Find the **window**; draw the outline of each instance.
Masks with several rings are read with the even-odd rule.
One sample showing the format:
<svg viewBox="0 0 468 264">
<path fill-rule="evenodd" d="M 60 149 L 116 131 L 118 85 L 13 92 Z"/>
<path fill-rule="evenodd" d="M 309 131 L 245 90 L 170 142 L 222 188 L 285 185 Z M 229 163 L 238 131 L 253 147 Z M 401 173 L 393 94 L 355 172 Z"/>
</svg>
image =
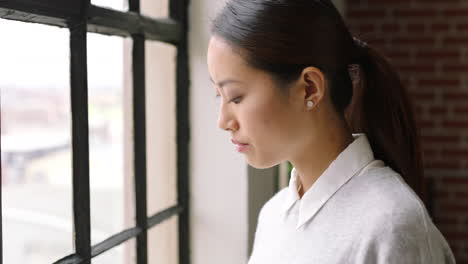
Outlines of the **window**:
<svg viewBox="0 0 468 264">
<path fill-rule="evenodd" d="M 189 263 L 188 141 L 189 137 L 188 108 L 187 5 L 186 0 L 168 1 L 168 17 L 140 15 L 140 1 L 131 0 L 120 8 L 112 1 L 91 1 L 30 0 L 12 1 L 0 0 L 0 30 L 7 30 L 12 22 L 26 30 L 2 35 L 6 38 L 26 38 L 0 44 L 1 52 L 16 57 L 11 59 L 24 60 L 19 70 L 12 64 L 0 63 L 3 72 L 12 72 L 8 76 L 10 82 L 35 91 L 21 94 L 21 90 L 12 86 L 1 86 L 2 134 L 1 142 L 2 156 L 1 174 L 3 204 L 9 204 L 4 200 L 16 196 L 32 198 L 33 202 L 18 198 L 24 209 L 1 208 L 2 226 L 0 234 L 4 237 L 8 232 L 4 225 L 15 216 L 24 219 L 42 219 L 42 225 L 38 227 L 23 221 L 24 233 L 50 239 L 49 243 L 32 243 L 28 248 L 28 259 L 6 259 L 7 244 L 0 245 L 2 260 L 26 263 L 116 263 L 117 255 L 130 250 L 135 256 L 133 263 L 148 264 L 148 234 L 177 216 L 178 263 Z M 156 49 L 164 50 L 173 55 L 175 73 L 173 91 L 168 93 L 175 100 L 174 139 L 176 180 L 174 184 L 177 194 L 172 204 L 155 211 L 148 209 L 148 199 L 155 198 L 147 192 L 147 121 L 150 114 L 146 101 L 146 83 L 148 71 L 145 61 L 146 54 Z M 95 60 L 108 60 L 113 49 L 122 50 L 122 60 L 129 59 L 131 77 L 125 81 L 112 61 L 108 61 L 112 74 L 103 82 L 131 83 L 131 104 L 124 103 L 125 88 L 110 85 L 107 91 L 99 83 L 104 74 L 94 64 Z M 123 219 L 113 219 L 112 213 L 104 214 L 97 204 L 111 204 L 116 196 L 121 203 L 127 190 L 120 188 L 130 183 L 132 187 L 131 200 L 133 213 Z M 130 112 L 132 117 L 131 156 L 124 156 L 125 136 L 121 128 Z M 44 122 L 39 125 L 47 128 L 37 142 L 28 142 L 35 122 Z M 28 132 L 16 140 L 9 137 L 18 133 L 7 133 L 18 127 L 15 121 L 32 116 L 31 122 L 24 121 L 20 130 Z M 127 181 L 118 176 L 124 169 L 124 159 L 133 161 L 131 165 L 133 180 Z M 34 78 L 43 78 L 50 81 L 49 89 L 34 90 Z M 27 182 L 27 187 L 19 191 L 6 187 L 16 181 Z M 47 227 L 57 234 L 59 240 L 53 241 L 53 236 L 42 235 L 37 231 L 46 232 Z M 32 66 L 35 76 L 21 76 L 27 66 Z M 58 195 L 49 202 L 40 192 Z M 41 50 L 42 46 L 54 47 L 50 54 Z M 163 176 L 155 173 L 162 165 L 150 168 L 155 177 Z M 109 49 L 99 51 L 99 43 L 103 43 Z M 27 108 L 15 108 L 15 102 L 19 102 Z M 105 164 L 104 158 L 112 158 L 111 164 Z M 115 214 L 121 216 L 123 208 L 118 208 Z M 124 53 L 125 47 L 131 48 L 131 52 Z M 101 221 L 112 223 L 107 227 Z M 23 94 L 35 94 L 29 98 Z M 58 62 L 62 57 L 69 60 Z M 131 259 L 121 263 L 131 263 Z"/>
</svg>

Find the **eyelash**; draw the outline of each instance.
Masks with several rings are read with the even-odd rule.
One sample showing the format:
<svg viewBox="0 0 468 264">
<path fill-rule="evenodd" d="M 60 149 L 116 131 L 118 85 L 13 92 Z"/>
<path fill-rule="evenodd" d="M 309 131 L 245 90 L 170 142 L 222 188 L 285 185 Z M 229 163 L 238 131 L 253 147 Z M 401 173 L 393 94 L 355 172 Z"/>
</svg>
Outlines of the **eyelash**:
<svg viewBox="0 0 468 264">
<path fill-rule="evenodd" d="M 238 97 L 237 97 L 231 100 L 231 102 L 233 102 L 235 104 L 239 104 L 240 102 L 241 96 L 240 96 Z M 234 102 L 237 100 L 238 100 L 238 102 Z"/>
<path fill-rule="evenodd" d="M 240 96 L 238 97 L 237 97 L 231 100 L 230 102 L 232 102 L 236 104 L 239 104 L 240 102 L 241 101 L 235 102 L 236 100 L 240 100 L 241 96 Z M 221 96 L 218 94 L 217 93 L 215 97 L 218 98 Z"/>
</svg>

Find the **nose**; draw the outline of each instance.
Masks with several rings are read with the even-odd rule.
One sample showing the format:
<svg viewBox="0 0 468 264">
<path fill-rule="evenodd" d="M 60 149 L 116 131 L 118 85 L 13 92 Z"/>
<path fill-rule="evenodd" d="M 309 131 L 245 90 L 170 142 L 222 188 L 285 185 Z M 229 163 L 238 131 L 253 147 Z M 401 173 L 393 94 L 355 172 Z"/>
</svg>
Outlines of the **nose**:
<svg viewBox="0 0 468 264">
<path fill-rule="evenodd" d="M 230 131 L 228 130 L 234 131 L 238 130 L 239 126 L 238 123 L 234 117 L 234 116 L 227 108 L 226 110 L 225 104 L 222 104 L 219 111 L 218 118 L 218 127 L 223 130 Z"/>
</svg>

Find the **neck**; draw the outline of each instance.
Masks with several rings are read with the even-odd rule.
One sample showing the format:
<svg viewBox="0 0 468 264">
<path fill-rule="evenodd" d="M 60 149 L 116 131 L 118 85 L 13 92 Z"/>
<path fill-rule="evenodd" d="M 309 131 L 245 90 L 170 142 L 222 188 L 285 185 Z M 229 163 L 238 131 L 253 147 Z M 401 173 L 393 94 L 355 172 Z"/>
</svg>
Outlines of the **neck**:
<svg viewBox="0 0 468 264">
<path fill-rule="evenodd" d="M 299 196 L 302 198 L 303 194 L 310 188 L 329 166 L 346 147 L 353 142 L 354 139 L 348 126 L 344 123 L 326 131 L 317 136 L 317 141 L 311 142 L 302 149 L 295 159 L 290 161 L 295 168 L 298 175 L 298 179 L 302 187 L 299 192 Z"/>
</svg>

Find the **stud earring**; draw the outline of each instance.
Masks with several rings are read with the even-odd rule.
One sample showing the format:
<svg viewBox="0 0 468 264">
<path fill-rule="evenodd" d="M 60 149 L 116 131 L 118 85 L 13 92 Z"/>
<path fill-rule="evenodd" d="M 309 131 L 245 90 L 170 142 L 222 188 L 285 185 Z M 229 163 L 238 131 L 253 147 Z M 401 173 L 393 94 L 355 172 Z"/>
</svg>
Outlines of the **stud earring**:
<svg viewBox="0 0 468 264">
<path fill-rule="evenodd" d="M 307 107 L 311 108 L 312 106 L 313 108 L 314 102 L 310 100 L 308 101 L 307 102 Z"/>
</svg>

